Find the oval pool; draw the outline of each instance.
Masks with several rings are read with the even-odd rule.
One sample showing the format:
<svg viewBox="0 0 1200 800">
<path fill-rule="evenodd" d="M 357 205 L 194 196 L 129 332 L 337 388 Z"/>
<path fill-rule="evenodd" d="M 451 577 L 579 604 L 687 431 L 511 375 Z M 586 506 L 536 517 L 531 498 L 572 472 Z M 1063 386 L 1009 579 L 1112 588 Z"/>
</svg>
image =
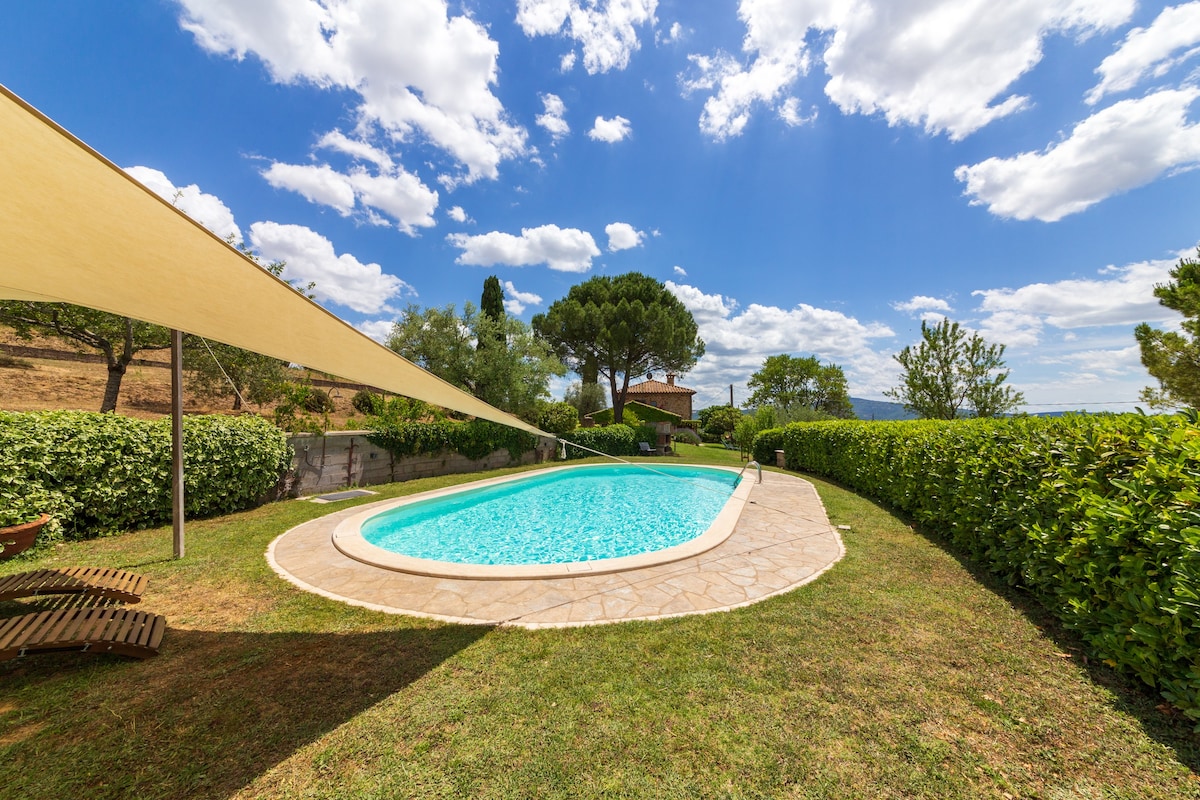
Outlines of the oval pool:
<svg viewBox="0 0 1200 800">
<path fill-rule="evenodd" d="M 740 480 L 738 469 L 689 465 L 598 464 L 560 467 L 473 483 L 370 505 L 337 525 L 332 542 L 343 553 L 360 561 L 395 570 L 447 577 L 511 578 L 546 577 L 615 571 L 669 562 L 710 550 L 729 536 L 750 490 L 750 481 Z"/>
</svg>

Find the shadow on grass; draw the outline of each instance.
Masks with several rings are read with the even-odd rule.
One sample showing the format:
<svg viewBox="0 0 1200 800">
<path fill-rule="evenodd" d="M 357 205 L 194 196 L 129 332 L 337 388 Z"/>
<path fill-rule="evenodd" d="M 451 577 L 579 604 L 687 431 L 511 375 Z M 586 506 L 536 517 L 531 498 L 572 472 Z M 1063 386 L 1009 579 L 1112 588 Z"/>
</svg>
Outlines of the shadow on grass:
<svg viewBox="0 0 1200 800">
<path fill-rule="evenodd" d="M 226 798 L 299 750 L 416 681 L 432 669 L 487 634 L 490 629 L 479 626 L 440 626 L 361 633 L 261 633 L 204 631 L 169 628 L 159 657 L 137 663 L 107 656 L 48 654 L 0 665 L 0 783 L 7 798 L 115 797 Z M 71 696 L 71 706 L 45 704 Z"/>
<path fill-rule="evenodd" d="M 1094 657 L 1087 644 L 1077 633 L 1065 627 L 1058 618 L 1032 595 L 1020 587 L 1011 585 L 976 562 L 947 539 L 921 525 L 899 510 L 825 477 L 802 472 L 792 472 L 818 484 L 827 484 L 852 494 L 901 521 L 916 534 L 955 559 L 974 580 L 1004 600 L 1034 625 L 1087 673 L 1092 682 L 1108 691 L 1114 707 L 1136 719 L 1147 736 L 1175 752 L 1179 761 L 1195 773 L 1200 775 L 1200 737 L 1193 729 L 1193 723 L 1166 703 L 1156 690 L 1137 680 L 1119 673 Z"/>
</svg>

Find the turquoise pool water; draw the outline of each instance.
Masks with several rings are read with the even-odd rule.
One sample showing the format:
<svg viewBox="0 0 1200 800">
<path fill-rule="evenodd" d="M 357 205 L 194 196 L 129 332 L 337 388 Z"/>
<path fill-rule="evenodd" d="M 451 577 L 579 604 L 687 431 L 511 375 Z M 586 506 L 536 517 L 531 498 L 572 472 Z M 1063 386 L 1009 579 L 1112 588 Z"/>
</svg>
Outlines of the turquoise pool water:
<svg viewBox="0 0 1200 800">
<path fill-rule="evenodd" d="M 730 471 L 691 466 L 655 465 L 653 472 L 635 465 L 587 466 L 534 474 L 517 480 L 409 504 L 376 515 L 362 523 L 362 537 L 373 545 L 409 557 L 464 564 L 497 565 L 561 564 L 622 557 L 661 550 L 692 540 L 707 530 L 732 494 L 739 477 Z"/>
</svg>

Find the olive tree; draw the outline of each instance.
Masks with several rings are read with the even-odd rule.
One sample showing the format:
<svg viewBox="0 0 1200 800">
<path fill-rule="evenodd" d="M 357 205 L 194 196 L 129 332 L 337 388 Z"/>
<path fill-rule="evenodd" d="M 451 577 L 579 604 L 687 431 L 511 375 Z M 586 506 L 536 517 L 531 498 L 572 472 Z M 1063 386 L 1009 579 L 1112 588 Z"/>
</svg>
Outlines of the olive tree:
<svg viewBox="0 0 1200 800">
<path fill-rule="evenodd" d="M 903 369 L 900 386 L 885 393 L 922 417 L 933 419 L 953 419 L 968 410 L 978 417 L 996 417 L 1011 411 L 1024 403 L 1024 395 L 1004 385 L 1009 375 L 1003 360 L 1004 344 L 989 344 L 977 334 L 968 335 L 958 323 L 945 319 L 940 323 L 931 327 L 923 320 L 921 328 L 922 340 L 916 347 L 907 346 L 894 357 Z"/>
</svg>

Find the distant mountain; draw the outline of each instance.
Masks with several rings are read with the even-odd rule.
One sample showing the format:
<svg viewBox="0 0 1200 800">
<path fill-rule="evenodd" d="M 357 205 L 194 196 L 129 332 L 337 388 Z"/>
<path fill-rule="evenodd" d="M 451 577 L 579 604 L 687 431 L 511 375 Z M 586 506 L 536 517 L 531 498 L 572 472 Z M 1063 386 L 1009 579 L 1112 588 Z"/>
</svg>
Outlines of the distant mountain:
<svg viewBox="0 0 1200 800">
<path fill-rule="evenodd" d="M 906 410 L 903 404 L 890 402 L 850 397 L 855 416 L 860 420 L 908 420 L 919 419 L 918 415 Z"/>
</svg>

